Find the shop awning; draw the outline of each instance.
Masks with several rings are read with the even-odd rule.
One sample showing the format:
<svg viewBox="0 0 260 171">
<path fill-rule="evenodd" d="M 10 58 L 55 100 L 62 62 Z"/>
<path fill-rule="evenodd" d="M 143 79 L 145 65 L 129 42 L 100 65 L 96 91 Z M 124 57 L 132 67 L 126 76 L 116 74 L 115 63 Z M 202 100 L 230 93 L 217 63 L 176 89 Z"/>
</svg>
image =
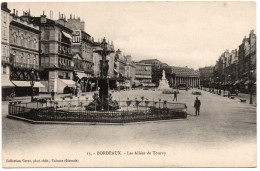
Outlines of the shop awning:
<svg viewBox="0 0 260 171">
<path fill-rule="evenodd" d="M 62 32 L 64 35 L 65 36 L 70 39 L 72 39 L 71 35 L 63 31 Z"/>
<path fill-rule="evenodd" d="M 45 86 L 41 83 L 38 81 L 37 80 L 34 84 L 34 87 L 37 88 L 44 88 Z"/>
<path fill-rule="evenodd" d="M 69 87 L 76 87 L 75 82 L 73 80 L 59 79 Z"/>
<path fill-rule="evenodd" d="M 2 75 L 2 79 L 1 77 L 2 81 L 1 79 L 2 83 L 1 81 L 2 88 L 14 87 L 14 84 L 10 81 L 8 77 L 10 76 L 8 75 L 4 76 L 6 75 Z"/>
<path fill-rule="evenodd" d="M 15 86 L 20 87 L 31 87 L 31 82 L 29 81 L 12 81 Z"/>
<path fill-rule="evenodd" d="M 150 76 L 138 75 L 136 75 L 136 78 L 153 78 Z"/>
<path fill-rule="evenodd" d="M 81 79 L 84 77 L 86 77 L 88 76 L 84 73 L 77 72 L 77 76 Z"/>
</svg>

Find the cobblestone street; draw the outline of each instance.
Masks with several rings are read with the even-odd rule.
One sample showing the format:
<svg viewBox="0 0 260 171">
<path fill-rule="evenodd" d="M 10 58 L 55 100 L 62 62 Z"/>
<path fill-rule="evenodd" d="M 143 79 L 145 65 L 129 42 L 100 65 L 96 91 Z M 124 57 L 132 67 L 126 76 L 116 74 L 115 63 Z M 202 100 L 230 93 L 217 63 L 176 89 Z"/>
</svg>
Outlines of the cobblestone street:
<svg viewBox="0 0 260 171">
<path fill-rule="evenodd" d="M 41 159 L 46 158 L 67 158 L 71 158 L 76 157 L 83 162 L 89 162 L 93 166 L 104 166 L 108 164 L 111 166 L 117 166 L 110 162 L 115 159 L 122 162 L 128 161 L 125 166 L 131 166 L 131 161 L 135 159 L 128 156 L 120 157 L 112 156 L 107 159 L 107 163 L 96 163 L 95 159 L 100 156 L 89 158 L 85 155 L 89 151 L 91 152 L 109 150 L 135 150 L 142 149 L 162 151 L 167 152 L 167 157 L 171 156 L 172 161 L 165 161 L 165 166 L 199 166 L 198 163 L 202 162 L 207 158 L 204 167 L 214 165 L 229 166 L 238 161 L 243 161 L 248 164 L 253 163 L 252 159 L 256 156 L 256 107 L 247 103 L 241 103 L 238 98 L 231 99 L 200 90 L 192 89 L 188 91 L 181 90 L 178 96 L 178 102 L 187 104 L 188 110 L 188 120 L 175 120 L 115 125 L 111 124 L 91 125 L 87 124 L 77 125 L 43 125 L 32 124 L 21 121 L 6 118 L 7 112 L 7 102 L 2 102 L 3 108 L 2 122 L 3 132 L 3 160 L 18 156 L 34 158 L 34 156 L 41 156 Z M 160 91 L 142 90 L 114 92 L 113 97 L 115 100 L 122 99 L 139 97 L 144 96 L 145 98 L 158 100 L 160 98 L 163 100 L 172 101 L 174 95 L 170 94 L 164 94 Z M 202 103 L 200 116 L 195 116 L 193 105 L 196 96 L 192 95 L 192 91 L 201 91 L 202 95 L 198 96 Z M 153 156 L 143 163 L 140 155 L 139 166 L 147 166 L 149 161 L 154 160 Z M 165 159 L 161 156 L 157 158 L 158 162 Z M 240 166 L 244 166 L 244 162 L 236 164 Z M 86 95 L 91 97 L 91 93 Z M 153 161 L 156 165 L 157 160 Z M 51 150 L 55 148 L 55 152 Z M 15 136 L 15 141 L 12 140 Z"/>
</svg>

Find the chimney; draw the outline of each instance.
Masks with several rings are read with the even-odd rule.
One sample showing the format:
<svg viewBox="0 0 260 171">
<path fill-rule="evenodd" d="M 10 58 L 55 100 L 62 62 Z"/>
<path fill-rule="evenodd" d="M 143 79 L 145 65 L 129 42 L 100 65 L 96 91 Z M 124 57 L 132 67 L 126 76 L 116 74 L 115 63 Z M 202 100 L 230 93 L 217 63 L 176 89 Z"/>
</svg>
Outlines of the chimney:
<svg viewBox="0 0 260 171">
<path fill-rule="evenodd" d="M 250 34 L 254 34 L 254 30 L 252 30 L 251 29 Z"/>
<path fill-rule="evenodd" d="M 16 16 L 18 16 L 18 10 L 16 10 Z"/>
<path fill-rule="evenodd" d="M 43 15 L 40 16 L 40 23 L 46 23 L 47 21 L 46 15 L 44 15 L 44 11 L 43 10 Z"/>
</svg>

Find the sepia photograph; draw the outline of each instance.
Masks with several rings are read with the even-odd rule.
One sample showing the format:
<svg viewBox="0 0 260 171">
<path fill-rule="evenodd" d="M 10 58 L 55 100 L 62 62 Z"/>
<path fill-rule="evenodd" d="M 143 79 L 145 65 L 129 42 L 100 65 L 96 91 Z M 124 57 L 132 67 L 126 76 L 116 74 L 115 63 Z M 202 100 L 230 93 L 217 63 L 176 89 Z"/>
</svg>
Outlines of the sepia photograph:
<svg viewBox="0 0 260 171">
<path fill-rule="evenodd" d="M 191 1 L 141 1 L 137 2 L 115 1 L 111 2 L 101 1 L 94 2 L 86 1 L 76 2 L 72 1 L 26 2 L 1 2 L 1 82 L 2 168 L 58 168 L 121 167 L 125 168 L 148 167 L 184 168 L 215 167 L 257 168 L 257 106 L 256 19 L 256 1 Z"/>
</svg>

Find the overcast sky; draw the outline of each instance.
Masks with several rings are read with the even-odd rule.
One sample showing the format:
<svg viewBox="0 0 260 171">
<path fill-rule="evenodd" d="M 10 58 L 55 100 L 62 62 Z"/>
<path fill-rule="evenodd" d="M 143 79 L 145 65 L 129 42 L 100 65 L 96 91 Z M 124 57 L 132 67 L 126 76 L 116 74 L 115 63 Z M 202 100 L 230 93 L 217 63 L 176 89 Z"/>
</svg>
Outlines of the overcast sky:
<svg viewBox="0 0 260 171">
<path fill-rule="evenodd" d="M 105 37 L 114 43 L 115 49 L 121 49 L 125 55 L 130 54 L 134 60 L 148 59 L 155 58 L 170 65 L 177 66 L 187 66 L 196 69 L 203 66 L 214 65 L 221 53 L 227 49 L 231 50 L 236 49 L 241 42 L 244 36 L 247 36 L 252 29 L 256 30 L 256 10 L 255 3 L 249 2 L 152 2 L 66 2 L 58 3 L 54 2 L 46 3 L 14 3 L 8 2 L 9 9 L 16 9 L 19 11 L 18 15 L 22 15 L 22 11 L 31 11 L 31 15 L 38 16 L 44 11 L 48 18 L 51 10 L 54 12 L 54 19 L 57 19 L 59 12 L 65 14 L 68 18 L 70 13 L 85 20 L 85 31 L 97 40 Z"/>
</svg>

